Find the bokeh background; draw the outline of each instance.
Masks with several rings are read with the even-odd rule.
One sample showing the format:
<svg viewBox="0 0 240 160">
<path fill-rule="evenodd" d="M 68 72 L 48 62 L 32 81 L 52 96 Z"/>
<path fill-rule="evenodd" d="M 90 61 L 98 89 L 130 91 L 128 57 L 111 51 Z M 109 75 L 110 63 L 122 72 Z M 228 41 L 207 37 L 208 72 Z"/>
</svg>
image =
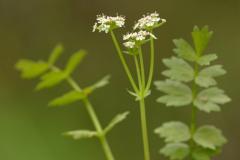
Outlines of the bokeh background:
<svg viewBox="0 0 240 160">
<path fill-rule="evenodd" d="M 239 114 L 240 110 L 238 104 L 239 99 L 240 81 L 240 0 L 148 0 L 142 1 L 136 0 L 22 0 L 0 0 L 0 160 L 105 160 L 101 147 L 96 139 L 77 141 L 61 136 L 63 132 L 82 128 L 89 129 L 93 128 L 84 106 L 80 103 L 58 108 L 48 108 L 46 102 L 68 90 L 68 86 L 64 84 L 57 88 L 36 93 L 33 89 L 37 81 L 26 81 L 19 78 L 19 74 L 14 68 L 14 64 L 19 58 L 46 59 L 54 46 L 60 42 L 65 45 L 65 53 L 58 65 L 62 66 L 73 52 L 81 48 L 87 50 L 89 54 L 74 75 L 78 82 L 83 86 L 89 85 L 108 73 L 112 75 L 111 84 L 93 94 L 91 98 L 102 124 L 106 125 L 115 114 L 127 110 L 131 111 L 131 115 L 122 123 L 115 128 L 108 137 L 114 153 L 117 159 L 126 160 L 142 160 L 142 149 L 138 105 L 126 91 L 129 85 L 109 36 L 104 34 L 92 33 L 92 26 L 95 20 L 95 15 L 102 13 L 111 14 L 119 13 L 127 16 L 127 26 L 122 31 L 118 30 L 118 37 L 129 30 L 136 20 L 143 14 L 147 12 L 158 11 L 162 17 L 167 19 L 168 23 L 158 30 L 156 34 L 158 38 L 156 43 L 157 59 L 155 79 L 162 79 L 160 72 L 163 68 L 161 58 L 171 56 L 173 46 L 172 39 L 180 37 L 190 40 L 190 32 L 195 24 L 201 26 L 207 24 L 215 33 L 208 51 L 218 53 L 219 57 L 218 63 L 223 63 L 228 71 L 228 75 L 218 79 L 221 87 L 225 89 L 232 98 L 232 102 L 224 106 L 221 113 L 204 114 L 199 112 L 198 117 L 199 124 L 213 124 L 222 129 L 229 141 L 225 146 L 222 154 L 215 159 L 222 160 L 240 160 L 240 125 Z M 153 160 L 164 159 L 158 152 L 163 143 L 156 135 L 152 134 L 153 130 L 163 122 L 170 120 L 181 120 L 188 123 L 190 119 L 190 108 L 170 109 L 154 102 L 160 93 L 153 90 L 152 96 L 147 99 L 147 112 L 152 156 Z"/>
</svg>

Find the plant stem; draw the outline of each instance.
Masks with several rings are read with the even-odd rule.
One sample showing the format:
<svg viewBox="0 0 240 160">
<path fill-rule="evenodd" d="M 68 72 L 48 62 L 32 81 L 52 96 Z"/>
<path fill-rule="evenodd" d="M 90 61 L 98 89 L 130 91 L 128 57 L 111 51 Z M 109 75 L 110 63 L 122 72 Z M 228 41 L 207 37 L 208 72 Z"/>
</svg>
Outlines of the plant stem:
<svg viewBox="0 0 240 160">
<path fill-rule="evenodd" d="M 142 131 L 142 135 L 144 150 L 144 156 L 145 158 L 143 159 L 147 160 L 150 160 L 149 142 L 148 137 L 147 125 L 146 118 L 145 101 L 144 98 L 141 98 L 139 104 L 140 102 L 140 107 L 141 123 Z"/>
<path fill-rule="evenodd" d="M 139 64 L 137 55 L 135 55 L 134 58 L 134 60 L 136 68 L 138 78 L 139 88 L 142 88 L 141 76 L 140 69 L 140 65 Z"/>
<path fill-rule="evenodd" d="M 112 39 L 118 54 L 122 64 L 129 80 L 136 94 L 137 92 L 138 94 L 138 89 L 136 84 L 129 69 L 125 59 L 119 45 L 115 35 L 113 31 L 110 31 Z"/>
<path fill-rule="evenodd" d="M 103 148 L 105 155 L 107 159 L 108 160 L 114 160 L 114 156 L 113 155 L 110 147 L 105 136 L 105 134 L 103 134 L 103 130 L 98 118 L 94 109 L 92 105 L 87 97 L 86 96 L 83 100 L 83 101 L 88 112 L 96 130 L 100 136 L 98 137 Z M 72 88 L 76 91 L 77 91 L 81 92 L 82 90 L 80 86 L 70 77 L 66 79 L 68 80 L 67 81 Z M 50 69 L 57 71 L 60 71 L 60 69 L 54 66 Z"/>
<path fill-rule="evenodd" d="M 197 124 L 196 119 L 197 109 L 193 102 L 192 105 L 191 121 L 190 127 L 191 131 L 191 138 L 192 136 L 190 144 L 192 149 L 194 148 L 194 144 L 193 137 L 196 130 L 196 122 Z M 195 80 L 192 85 L 192 89 L 193 101 L 194 102 L 195 99 L 197 95 L 197 86 L 195 82 Z M 199 67 L 197 63 L 195 61 L 194 72 L 194 80 L 197 76 L 199 71 Z"/>
<path fill-rule="evenodd" d="M 144 92 L 145 86 L 145 73 L 144 66 L 143 55 L 141 47 L 139 47 L 139 52 L 140 66 L 141 70 L 142 82 L 142 89 L 143 93 L 142 94 L 146 93 Z"/>
<path fill-rule="evenodd" d="M 96 129 L 99 134 L 100 132 L 100 134 L 99 138 L 104 150 L 106 156 L 108 160 L 114 160 L 114 158 L 110 147 L 104 134 L 103 135 L 103 130 L 99 121 L 93 108 L 91 104 L 87 98 L 85 98 L 84 101 L 84 103 L 88 111 L 91 118 Z"/>
<path fill-rule="evenodd" d="M 155 55 L 154 51 L 155 53 L 154 48 L 154 40 L 152 36 L 150 39 L 150 64 L 149 75 L 146 87 L 146 91 L 148 91 L 150 89 L 153 77 L 154 69 L 154 61 Z"/>
</svg>

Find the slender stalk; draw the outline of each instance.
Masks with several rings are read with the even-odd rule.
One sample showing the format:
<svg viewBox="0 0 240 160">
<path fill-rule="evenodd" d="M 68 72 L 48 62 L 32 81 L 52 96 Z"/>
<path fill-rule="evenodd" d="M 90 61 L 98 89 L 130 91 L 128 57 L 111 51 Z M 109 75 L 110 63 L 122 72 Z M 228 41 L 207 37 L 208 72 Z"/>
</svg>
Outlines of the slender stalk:
<svg viewBox="0 0 240 160">
<path fill-rule="evenodd" d="M 115 35 L 113 31 L 110 31 L 112 39 L 118 54 L 123 66 L 129 80 L 136 94 L 137 92 L 138 94 L 138 89 L 136 84 L 129 69 L 125 59 L 119 45 Z"/>
<path fill-rule="evenodd" d="M 150 38 L 150 62 L 149 75 L 146 87 L 146 91 L 148 91 L 150 89 L 152 82 L 154 70 L 154 63 L 155 55 L 154 51 L 155 53 L 154 48 L 154 40 L 151 36 Z"/>
<path fill-rule="evenodd" d="M 105 155 L 107 159 L 108 160 L 114 160 L 114 156 L 113 155 L 110 147 L 104 134 L 103 135 L 103 130 L 98 118 L 94 109 L 88 98 L 87 97 L 83 99 L 83 101 L 89 114 L 91 119 L 93 123 L 95 128 L 99 134 L 99 139 L 104 151 Z M 68 80 L 67 81 L 72 88 L 77 91 L 82 91 L 81 87 L 70 77 L 66 79 Z M 55 70 L 59 71 L 60 69 L 54 66 L 53 65 L 52 69 Z"/>
<path fill-rule="evenodd" d="M 147 126 L 146 117 L 145 102 L 144 98 L 141 98 L 140 103 L 139 101 L 140 105 L 140 111 L 141 119 L 142 135 L 143 142 L 144 152 L 144 159 L 146 160 L 150 160 L 150 153 L 149 146 L 148 133 Z"/>
<path fill-rule="evenodd" d="M 144 94 L 145 84 L 145 73 L 144 66 L 143 55 L 141 47 L 139 47 L 139 56 L 140 62 L 141 74 L 142 78 L 141 76 L 142 80 L 142 87 L 143 93 L 141 94 Z"/>
<path fill-rule="evenodd" d="M 191 138 L 192 136 L 190 143 L 192 151 L 195 145 L 194 144 L 193 137 L 196 130 L 197 121 L 196 119 L 197 109 L 195 105 L 194 104 L 193 102 L 192 104 L 191 119 L 190 129 L 191 131 Z M 195 97 L 196 99 L 197 93 L 197 86 L 195 82 L 195 80 L 192 85 L 192 89 L 193 101 L 194 102 Z M 195 61 L 194 72 L 194 79 L 198 76 L 199 68 L 198 64 Z"/>
<path fill-rule="evenodd" d="M 140 65 L 139 64 L 137 55 L 135 55 L 134 58 L 134 60 L 136 68 L 138 78 L 139 88 L 142 88 L 141 76 L 140 69 Z"/>
</svg>

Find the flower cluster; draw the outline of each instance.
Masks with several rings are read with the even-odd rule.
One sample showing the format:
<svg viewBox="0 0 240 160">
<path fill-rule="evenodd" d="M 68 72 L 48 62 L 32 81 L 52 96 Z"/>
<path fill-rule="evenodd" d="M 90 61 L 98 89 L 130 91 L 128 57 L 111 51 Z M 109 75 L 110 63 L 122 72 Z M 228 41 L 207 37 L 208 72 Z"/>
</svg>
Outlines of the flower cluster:
<svg viewBox="0 0 240 160">
<path fill-rule="evenodd" d="M 143 30 L 143 29 L 148 30 L 158 27 L 167 21 L 164 19 L 162 19 L 160 18 L 158 13 L 156 12 L 154 13 L 148 14 L 143 16 L 143 18 L 139 19 L 137 23 L 134 26 L 134 30 L 138 29 Z"/>
<path fill-rule="evenodd" d="M 103 14 L 104 15 L 98 15 L 97 17 L 97 21 L 94 25 L 93 27 L 93 31 L 94 33 L 97 29 L 99 32 L 103 32 L 107 33 L 111 30 L 117 28 L 123 27 L 125 23 L 125 17 L 121 16 L 117 16 L 113 17 L 111 16 L 107 16 Z"/>
<path fill-rule="evenodd" d="M 123 40 L 128 42 L 123 43 L 125 47 L 131 49 L 135 48 L 139 45 L 143 44 L 147 39 L 151 37 L 155 39 L 157 38 L 151 33 L 146 31 L 140 30 L 141 31 L 130 33 L 129 33 L 123 36 Z"/>
</svg>

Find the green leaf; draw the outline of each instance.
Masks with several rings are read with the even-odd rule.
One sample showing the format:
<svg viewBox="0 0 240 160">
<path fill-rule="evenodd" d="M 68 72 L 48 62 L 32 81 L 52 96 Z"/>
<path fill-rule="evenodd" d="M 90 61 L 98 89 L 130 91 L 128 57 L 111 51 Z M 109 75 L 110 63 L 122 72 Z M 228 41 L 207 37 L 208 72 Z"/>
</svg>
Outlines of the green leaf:
<svg viewBox="0 0 240 160">
<path fill-rule="evenodd" d="M 197 148 L 196 146 L 192 152 L 192 159 L 195 160 L 211 160 L 211 157 L 216 155 L 220 153 L 221 151 L 220 147 L 219 147 L 214 150 L 207 148 L 203 148 L 199 146 L 197 146 Z"/>
<path fill-rule="evenodd" d="M 165 138 L 165 142 L 181 142 L 188 141 L 191 137 L 190 131 L 188 126 L 185 124 L 181 122 L 175 121 L 171 121 L 173 122 L 169 122 L 165 123 L 160 127 L 156 129 L 155 128 L 155 133 L 159 135 L 160 137 Z"/>
<path fill-rule="evenodd" d="M 169 58 L 171 59 L 163 59 L 163 63 L 170 69 L 163 72 L 162 74 L 174 80 L 177 80 L 187 82 L 192 81 L 194 78 L 194 71 L 192 67 L 185 61 L 182 59 L 174 57 Z"/>
<path fill-rule="evenodd" d="M 131 112 L 127 111 L 126 112 L 119 114 L 115 116 L 104 130 L 105 135 L 107 132 L 108 132 L 115 126 L 119 123 L 126 119 L 128 115 L 128 114 Z"/>
<path fill-rule="evenodd" d="M 159 81 L 155 82 L 156 88 L 161 91 L 168 94 L 157 99 L 157 102 L 166 104 L 168 106 L 173 106 L 177 107 L 187 105 L 191 103 L 192 101 L 192 92 L 190 88 L 186 85 L 180 82 L 169 80 L 165 80 L 167 81 Z"/>
<path fill-rule="evenodd" d="M 196 77 L 195 81 L 199 86 L 203 87 L 207 87 L 212 86 L 217 84 L 216 80 L 213 78 L 216 77 L 221 76 L 225 74 L 226 74 L 226 72 L 222 67 L 222 65 L 215 65 L 213 66 L 212 66 L 205 68 L 199 72 L 198 76 Z"/>
<path fill-rule="evenodd" d="M 53 50 L 51 54 L 50 55 L 49 59 L 48 60 L 49 65 L 51 65 L 55 64 L 55 63 L 58 59 L 62 53 L 63 51 L 64 50 L 62 45 L 60 44 L 58 44 Z"/>
<path fill-rule="evenodd" d="M 64 135 L 69 136 L 70 136 L 74 139 L 77 140 L 81 139 L 90 138 L 97 137 L 98 135 L 99 134 L 95 131 L 83 130 L 77 130 L 75 131 L 71 131 L 64 133 Z"/>
<path fill-rule="evenodd" d="M 197 108 L 201 110 L 210 113 L 208 112 L 215 111 L 220 111 L 220 106 L 219 108 L 218 104 L 224 104 L 231 101 L 231 100 L 224 92 L 224 91 L 216 87 L 211 87 L 213 88 L 209 88 L 202 91 L 198 94 L 194 102 L 194 104 Z"/>
<path fill-rule="evenodd" d="M 196 25 L 193 30 L 192 35 L 194 43 L 196 50 L 196 51 L 200 56 L 206 48 L 213 34 L 213 32 L 208 30 L 210 29 L 207 27 L 209 26 L 205 26 L 201 29 L 199 29 Z"/>
<path fill-rule="evenodd" d="M 83 59 L 86 55 L 86 51 L 82 50 L 79 50 L 79 51 L 73 54 L 70 58 L 68 62 L 64 71 L 68 74 L 70 74 L 74 71 L 77 66 Z"/>
<path fill-rule="evenodd" d="M 197 60 L 197 56 L 194 50 L 188 42 L 187 42 L 183 39 L 177 39 L 173 40 L 173 41 L 176 47 L 173 51 L 179 56 L 189 61 L 195 61 Z"/>
<path fill-rule="evenodd" d="M 203 126 L 198 129 L 197 129 L 196 133 L 195 133 L 193 138 L 196 143 L 201 146 L 205 148 L 213 149 L 214 150 L 218 147 L 220 147 L 227 142 L 226 138 L 223 136 L 221 131 L 215 127 L 214 126 L 206 125 L 204 126 Z"/>
<path fill-rule="evenodd" d="M 209 55 L 205 55 L 201 57 L 197 60 L 197 63 L 202 66 L 206 65 L 210 65 L 210 63 L 218 58 L 219 57 L 215 54 L 207 54 Z"/>
<path fill-rule="evenodd" d="M 195 150 L 194 152 L 193 150 L 192 156 L 193 160 L 211 160 L 210 155 L 206 152 L 203 150 Z"/>
<path fill-rule="evenodd" d="M 53 100 L 49 103 L 49 106 L 57 106 L 66 105 L 77 101 L 80 100 L 84 99 L 86 97 L 84 93 L 82 92 L 75 91 L 71 91 L 67 93 L 62 96 L 57 98 Z"/>
<path fill-rule="evenodd" d="M 108 75 L 104 77 L 103 78 L 94 84 L 90 86 L 85 88 L 84 91 L 87 95 L 90 94 L 95 90 L 103 87 L 107 85 L 108 84 L 109 84 L 110 75 Z"/>
<path fill-rule="evenodd" d="M 41 75 L 42 74 L 46 71 L 47 71 L 49 66 L 48 65 L 48 64 L 42 61 L 37 61 L 37 62 L 30 60 L 26 59 L 22 59 L 18 61 L 15 66 L 17 70 L 21 71 L 21 77 L 24 78 L 29 79 L 34 78 Z"/>
<path fill-rule="evenodd" d="M 60 83 L 67 78 L 67 77 L 66 73 L 59 71 L 52 71 L 46 74 L 41 77 L 41 80 L 38 84 L 36 88 L 38 90 L 39 90 L 52 87 L 59 84 Z"/>
<path fill-rule="evenodd" d="M 163 148 L 159 152 L 165 156 L 170 158 L 170 160 L 182 160 L 188 156 L 190 152 L 190 149 L 188 145 L 183 143 L 172 143 L 168 144 Z"/>
</svg>

